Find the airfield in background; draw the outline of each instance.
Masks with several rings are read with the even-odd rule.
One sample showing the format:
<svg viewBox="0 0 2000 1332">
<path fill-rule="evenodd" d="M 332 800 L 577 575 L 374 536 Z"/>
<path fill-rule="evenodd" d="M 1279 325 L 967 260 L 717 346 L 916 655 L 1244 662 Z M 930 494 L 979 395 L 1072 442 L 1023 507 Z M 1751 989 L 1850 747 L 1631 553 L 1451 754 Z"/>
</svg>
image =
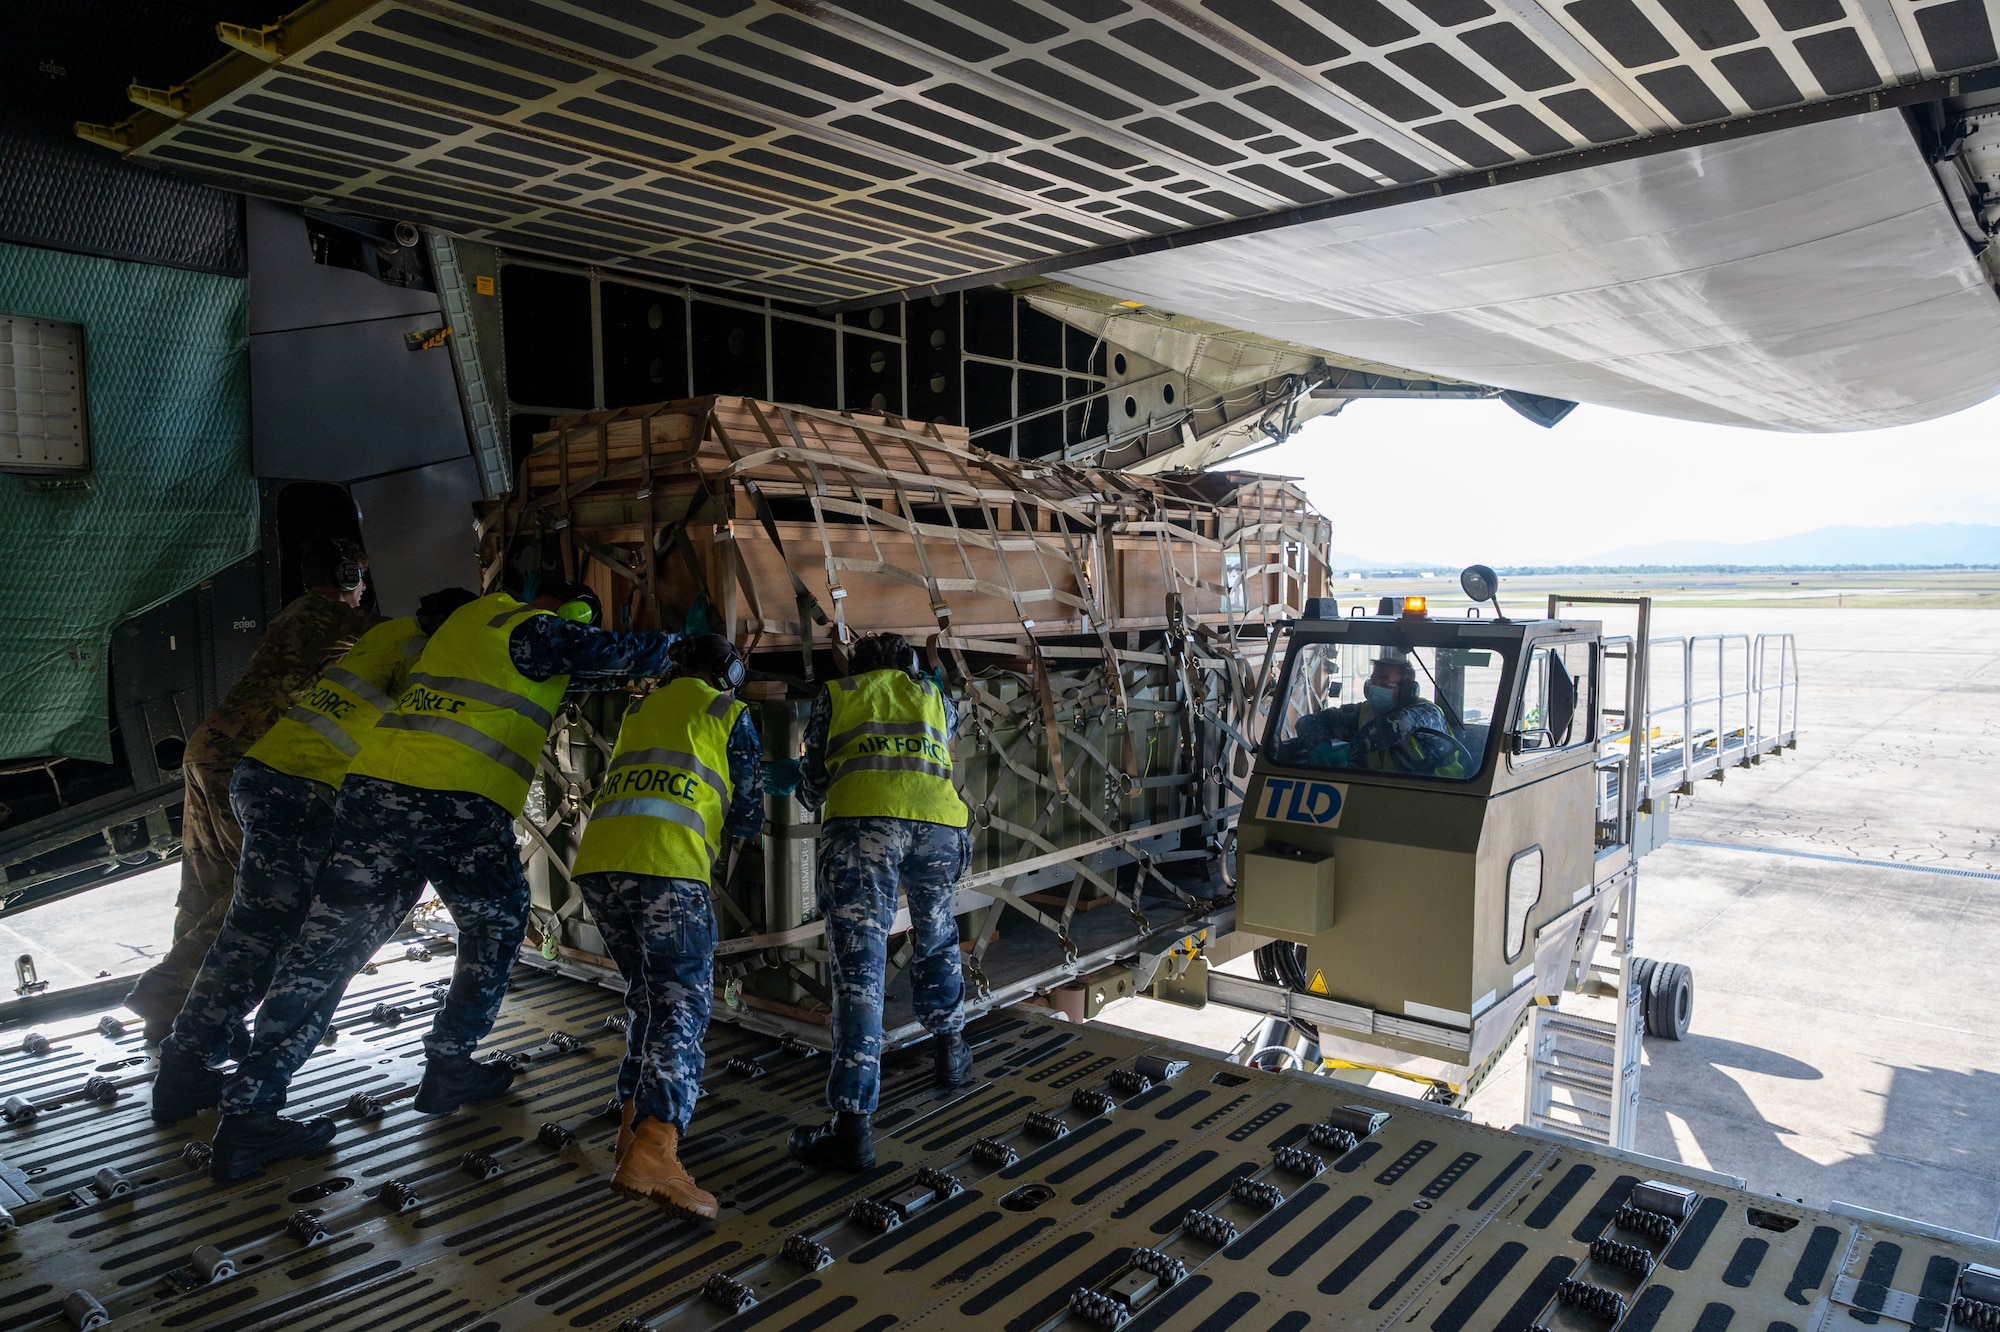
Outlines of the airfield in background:
<svg viewBox="0 0 2000 1332">
<path fill-rule="evenodd" d="M 1658 607 L 1690 607 L 1872 609 L 2000 609 L 2000 568 L 1924 570 L 1867 569 L 1836 571 L 1759 570 L 1721 573 L 1677 571 L 1501 574 L 1500 603 L 1509 615 L 1532 618 L 1546 614 L 1546 597 L 1553 593 L 1653 597 Z M 1371 610 L 1380 596 L 1428 595 L 1433 614 L 1463 615 L 1470 604 L 1458 587 L 1458 568 L 1425 568 L 1404 572 L 1355 574 L 1335 568 L 1328 588 L 1346 615 L 1354 605 Z"/>
</svg>

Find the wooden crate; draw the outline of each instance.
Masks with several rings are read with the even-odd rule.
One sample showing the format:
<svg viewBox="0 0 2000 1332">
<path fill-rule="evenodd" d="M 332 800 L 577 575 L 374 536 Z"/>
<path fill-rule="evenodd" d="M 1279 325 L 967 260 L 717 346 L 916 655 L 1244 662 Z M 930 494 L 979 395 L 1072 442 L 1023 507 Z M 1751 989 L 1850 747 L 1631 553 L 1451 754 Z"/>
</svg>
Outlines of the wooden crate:
<svg viewBox="0 0 2000 1332">
<path fill-rule="evenodd" d="M 1324 590 L 1327 526 L 1290 482 L 1251 474 L 1213 473 L 1162 477 L 999 457 L 970 445 L 963 429 L 859 412 L 840 413 L 715 396 L 566 419 L 534 441 L 513 496 L 486 505 L 482 524 L 487 586 L 499 586 L 522 543 L 539 546 L 539 561 L 587 578 L 630 627 L 677 627 L 701 594 L 719 610 L 723 629 L 748 651 L 791 650 L 807 636 L 824 643 L 836 622 L 851 634 L 890 629 L 940 644 L 1163 629 L 1176 613 L 1212 627 L 1279 619 Z"/>
</svg>

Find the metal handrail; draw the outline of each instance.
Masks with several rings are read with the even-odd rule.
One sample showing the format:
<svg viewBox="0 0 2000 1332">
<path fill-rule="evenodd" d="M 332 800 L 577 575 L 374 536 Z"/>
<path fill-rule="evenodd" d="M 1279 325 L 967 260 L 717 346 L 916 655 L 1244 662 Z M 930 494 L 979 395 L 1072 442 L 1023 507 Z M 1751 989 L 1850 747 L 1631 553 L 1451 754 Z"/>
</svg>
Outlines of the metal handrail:
<svg viewBox="0 0 2000 1332">
<path fill-rule="evenodd" d="M 1797 727 L 1798 680 L 1795 642 L 1791 633 L 1729 634 L 1652 637 L 1644 654 L 1649 676 L 1641 697 L 1671 700 L 1646 706 L 1642 724 L 1635 725 L 1629 711 L 1633 681 L 1626 680 L 1624 709 L 1600 698 L 1600 750 L 1596 767 L 1608 775 L 1614 771 L 1621 786 L 1630 781 L 1635 803 L 1731 765 L 1743 763 L 1793 741 Z M 1635 660 L 1632 635 L 1615 635 L 1602 639 L 1606 661 L 1623 660 L 1629 672 Z M 1677 741 L 1678 755 L 1667 767 L 1658 766 L 1667 735 Z M 1609 785 L 1604 783 L 1597 794 L 1601 817 L 1610 815 Z"/>
<path fill-rule="evenodd" d="M 1793 634 L 1758 634 L 1752 649 L 1757 679 L 1757 734 L 1760 745 L 1793 743 L 1797 732 L 1798 681 L 1796 647 Z M 1767 680 L 1765 672 L 1773 645 L 1778 656 L 1775 682 Z M 1766 724 L 1766 705 L 1775 692 L 1774 719 L 1768 730 Z"/>
<path fill-rule="evenodd" d="M 1700 716 L 1713 704 L 1712 741 L 1718 763 L 1729 746 L 1728 739 L 1731 734 L 1731 703 L 1740 703 L 1744 723 L 1739 729 L 1748 745 L 1748 712 L 1753 683 L 1750 659 L 1750 636 L 1746 634 L 1692 635 L 1688 640 L 1687 681 L 1691 689 L 1696 681 L 1697 655 L 1704 644 L 1714 643 L 1715 693 L 1686 699 L 1684 741 L 1690 761 L 1684 768 L 1692 767 L 1694 727 L 1706 717 Z M 1738 646 L 1741 650 L 1740 665 L 1743 682 L 1741 689 L 1728 688 L 1730 668 Z"/>
</svg>

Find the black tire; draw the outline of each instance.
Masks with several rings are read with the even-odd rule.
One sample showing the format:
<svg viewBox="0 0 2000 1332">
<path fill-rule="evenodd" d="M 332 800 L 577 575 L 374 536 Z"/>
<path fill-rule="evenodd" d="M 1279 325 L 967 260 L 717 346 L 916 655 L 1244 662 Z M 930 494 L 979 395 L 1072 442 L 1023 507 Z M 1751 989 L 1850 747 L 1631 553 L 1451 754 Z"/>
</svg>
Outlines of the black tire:
<svg viewBox="0 0 2000 1332">
<path fill-rule="evenodd" d="M 1647 1033 L 1662 1039 L 1680 1041 L 1687 1035 L 1691 1022 L 1693 995 L 1692 973 L 1684 964 L 1661 962 L 1653 972 L 1646 991 L 1645 1022 Z"/>
<path fill-rule="evenodd" d="M 1650 994 L 1651 981 L 1659 965 L 1658 961 L 1648 958 L 1634 956 L 1631 960 L 1630 980 L 1633 987 L 1642 996 Z M 1642 1007 L 1646 1000 L 1641 999 Z"/>
</svg>

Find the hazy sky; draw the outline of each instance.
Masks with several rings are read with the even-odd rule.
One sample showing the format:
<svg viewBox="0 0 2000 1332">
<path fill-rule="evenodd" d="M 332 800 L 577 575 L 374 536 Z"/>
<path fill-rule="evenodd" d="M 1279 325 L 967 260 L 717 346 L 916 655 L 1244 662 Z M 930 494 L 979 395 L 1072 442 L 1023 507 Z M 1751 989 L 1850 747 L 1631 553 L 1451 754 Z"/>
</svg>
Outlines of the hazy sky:
<svg viewBox="0 0 2000 1332">
<path fill-rule="evenodd" d="M 1387 562 L 1422 559 L 1451 564 L 1584 563 L 1609 550 L 1678 539 L 1757 540 L 1838 525 L 1888 526 L 1917 522 L 2000 523 L 2000 398 L 1954 416 L 1911 427 L 1838 435 L 1795 435 L 1690 423 L 1583 405 L 1551 431 L 1534 425 L 1498 401 L 1357 401 L 1336 417 L 1311 420 L 1289 442 L 1242 460 L 1241 467 L 1301 477 L 1315 505 L 1333 520 L 1333 550 Z"/>
</svg>

